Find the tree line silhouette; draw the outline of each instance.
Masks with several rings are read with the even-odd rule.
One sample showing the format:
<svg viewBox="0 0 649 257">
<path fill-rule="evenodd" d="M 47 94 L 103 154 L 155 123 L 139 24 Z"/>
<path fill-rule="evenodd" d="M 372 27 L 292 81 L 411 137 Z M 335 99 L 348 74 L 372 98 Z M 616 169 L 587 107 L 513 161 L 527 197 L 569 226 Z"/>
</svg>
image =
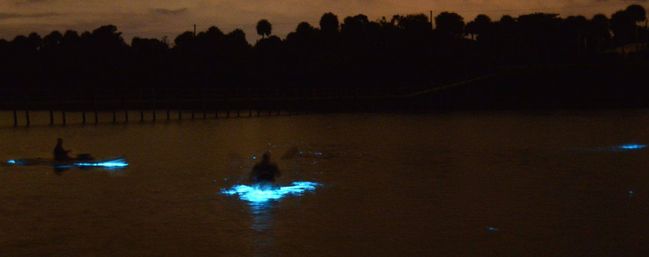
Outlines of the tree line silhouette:
<svg viewBox="0 0 649 257">
<path fill-rule="evenodd" d="M 333 13 L 323 14 L 317 27 L 304 21 L 298 24 L 295 30 L 282 39 L 273 34 L 271 21 L 260 20 L 256 28 L 261 38 L 253 46 L 247 41 L 245 33 L 239 29 L 226 33 L 215 26 L 198 33 L 188 31 L 179 35 L 173 40 L 134 37 L 129 45 L 114 25 L 102 26 L 94 30 L 81 33 L 69 30 L 64 32 L 54 31 L 44 36 L 35 33 L 15 37 L 12 41 L 0 40 L 2 82 L 0 88 L 33 90 L 50 89 L 62 92 L 81 92 L 104 89 L 163 88 L 242 90 L 304 88 L 325 88 L 388 89 L 433 83 L 442 84 L 469 78 L 492 72 L 499 67 L 523 65 L 555 65 L 588 62 L 598 58 L 609 58 L 620 55 L 615 49 L 632 44 L 644 45 L 644 50 L 634 54 L 647 59 L 646 45 L 649 40 L 646 12 L 641 5 L 631 5 L 609 17 L 600 13 L 589 19 L 583 16 L 560 17 L 557 13 L 534 13 L 514 17 L 505 15 L 496 21 L 485 15 L 479 15 L 467 23 L 461 15 L 450 12 L 442 12 L 431 22 L 425 14 L 401 15 L 373 20 L 362 14 L 346 17 L 342 21 Z"/>
</svg>

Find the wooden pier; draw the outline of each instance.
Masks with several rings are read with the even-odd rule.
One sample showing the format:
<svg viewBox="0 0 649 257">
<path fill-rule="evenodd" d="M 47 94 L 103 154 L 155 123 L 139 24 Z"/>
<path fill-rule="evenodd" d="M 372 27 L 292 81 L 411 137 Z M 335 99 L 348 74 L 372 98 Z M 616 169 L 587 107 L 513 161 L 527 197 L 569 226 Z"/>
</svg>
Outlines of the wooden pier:
<svg viewBox="0 0 649 257">
<path fill-rule="evenodd" d="M 230 115 L 230 111 L 221 113 L 217 111 L 207 112 L 199 112 L 192 110 L 150 110 L 132 111 L 128 110 L 112 111 L 95 111 L 91 112 L 85 111 L 51 110 L 46 111 L 42 110 L 16 110 L 10 111 L 14 114 L 12 118 L 14 127 L 28 127 L 33 125 L 34 121 L 32 117 L 35 112 L 43 113 L 47 113 L 49 122 L 43 122 L 39 124 L 53 126 L 62 125 L 60 126 L 72 125 L 124 124 L 133 122 L 134 120 L 129 119 L 129 114 L 137 113 L 139 118 L 135 121 L 141 123 L 148 122 L 163 122 L 189 120 L 231 119 L 240 118 L 249 118 L 267 116 L 287 116 L 303 114 L 305 112 L 295 112 L 287 110 L 268 111 L 268 112 L 257 110 L 247 109 L 249 110 L 239 110 L 231 112 L 235 115 Z M 165 113 L 165 119 L 158 119 L 159 113 Z M 68 122 L 70 117 L 79 122 L 73 123 Z M 182 115 L 190 112 L 189 117 Z"/>
<path fill-rule="evenodd" d="M 421 85 L 417 87 L 397 86 L 391 89 L 364 89 L 360 88 L 348 89 L 335 88 L 327 89 L 302 88 L 296 89 L 247 89 L 238 91 L 213 89 L 130 89 L 96 90 L 89 92 L 63 93 L 51 90 L 14 91 L 0 90 L 0 111 L 8 111 L 13 113 L 13 127 L 30 126 L 34 123 L 32 112 L 46 112 L 49 116 L 49 125 L 69 125 L 69 116 L 80 117 L 80 125 L 97 124 L 121 124 L 137 121 L 142 123 L 177 120 L 205 120 L 210 119 L 292 115 L 310 113 L 350 112 L 354 111 L 371 112 L 379 110 L 407 109 L 411 106 L 426 106 L 430 99 L 441 92 L 456 88 L 469 86 L 475 83 L 492 78 L 495 74 L 488 74 L 452 83 Z M 103 113 L 113 114 L 110 118 L 101 117 Z"/>
<path fill-rule="evenodd" d="M 76 124 L 85 125 L 108 124 L 121 124 L 133 122 L 153 122 L 177 120 L 196 120 L 261 117 L 266 116 L 294 115 L 311 112 L 335 112 L 339 108 L 359 105 L 358 92 L 334 90 L 286 90 L 281 92 L 277 90 L 268 91 L 253 89 L 240 92 L 226 92 L 215 90 L 178 90 L 142 89 L 135 92 L 118 90 L 110 91 L 81 92 L 75 95 L 59 94 L 53 91 L 0 92 L 0 110 L 9 111 L 13 113 L 13 127 L 30 126 L 34 123 L 33 112 L 46 113 L 49 126 L 60 125 L 68 125 L 72 120 Z M 385 98 L 387 92 L 375 92 L 374 96 L 365 94 L 364 99 Z M 13 99 L 29 99 L 17 102 Z"/>
</svg>

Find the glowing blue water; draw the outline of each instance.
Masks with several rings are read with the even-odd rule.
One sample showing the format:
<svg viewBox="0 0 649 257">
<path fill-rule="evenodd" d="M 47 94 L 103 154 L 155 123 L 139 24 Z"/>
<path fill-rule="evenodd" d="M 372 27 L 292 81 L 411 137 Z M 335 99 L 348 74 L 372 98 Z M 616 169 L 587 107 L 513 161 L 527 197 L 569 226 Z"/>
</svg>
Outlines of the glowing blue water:
<svg viewBox="0 0 649 257">
<path fill-rule="evenodd" d="M 625 144 L 615 147 L 620 150 L 639 150 L 643 149 L 647 147 L 647 145 L 641 144 Z"/>
<path fill-rule="evenodd" d="M 124 168 L 129 166 L 128 162 L 124 159 L 120 158 L 121 159 L 116 159 L 104 161 L 81 161 L 69 163 L 54 163 L 54 166 L 59 167 L 81 167 L 79 168 L 94 167 L 114 169 Z M 5 162 L 9 165 L 33 165 L 46 164 L 38 161 L 33 161 L 19 160 L 12 159 Z M 45 163 L 51 163 L 50 161 Z"/>
<path fill-rule="evenodd" d="M 288 186 L 254 185 L 251 186 L 247 185 L 236 185 L 228 189 L 221 190 L 221 193 L 227 195 L 237 195 L 242 200 L 254 203 L 262 203 L 274 200 L 278 200 L 286 196 L 292 195 L 295 196 L 299 196 L 307 192 L 314 191 L 320 184 L 313 182 L 294 182 Z"/>
<path fill-rule="evenodd" d="M 489 232 L 494 233 L 499 231 L 499 230 L 498 228 L 489 226 L 490 227 L 486 227 L 486 230 Z"/>
<path fill-rule="evenodd" d="M 113 160 L 102 162 L 75 162 L 74 165 L 78 167 L 94 167 L 113 168 L 123 168 L 128 166 L 129 165 L 126 161 L 122 159 L 117 159 L 119 160 Z"/>
</svg>

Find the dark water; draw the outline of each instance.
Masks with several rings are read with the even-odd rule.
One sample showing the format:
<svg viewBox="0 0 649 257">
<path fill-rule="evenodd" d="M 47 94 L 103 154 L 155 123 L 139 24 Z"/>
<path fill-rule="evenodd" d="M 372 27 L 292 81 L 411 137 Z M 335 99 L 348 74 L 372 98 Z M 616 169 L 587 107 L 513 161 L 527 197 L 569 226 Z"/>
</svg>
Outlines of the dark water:
<svg viewBox="0 0 649 257">
<path fill-rule="evenodd" d="M 649 151 L 613 151 L 611 147 L 627 143 L 649 143 L 649 111 L 608 111 L 603 112 L 559 112 L 537 113 L 496 112 L 414 115 L 324 115 L 120 125 L 14 128 L 0 128 L 0 159 L 48 156 L 57 136 L 65 138 L 66 146 L 78 152 L 90 152 L 97 156 L 126 155 L 132 166 L 122 171 L 78 170 L 56 173 L 48 167 L 0 167 L 0 256 L 645 256 L 649 234 Z M 220 195 L 219 190 L 243 179 L 253 163 L 248 157 L 270 149 L 277 158 L 292 147 L 308 152 L 321 152 L 324 156 L 298 157 L 277 161 L 284 172 L 280 184 L 302 179 L 322 183 L 315 193 L 285 199 L 262 207 L 253 207 L 235 198 Z"/>
</svg>

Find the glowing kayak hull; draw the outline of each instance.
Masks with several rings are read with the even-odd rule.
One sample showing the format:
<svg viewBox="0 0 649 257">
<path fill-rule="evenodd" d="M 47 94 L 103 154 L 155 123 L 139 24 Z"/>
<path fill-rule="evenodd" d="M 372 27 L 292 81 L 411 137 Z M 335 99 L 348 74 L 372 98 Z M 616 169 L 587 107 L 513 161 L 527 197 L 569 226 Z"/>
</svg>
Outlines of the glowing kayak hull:
<svg viewBox="0 0 649 257">
<path fill-rule="evenodd" d="M 103 168 L 124 168 L 128 166 L 128 163 L 124 157 L 115 157 L 111 158 L 96 160 L 74 160 L 62 162 L 49 159 L 38 158 L 26 159 L 17 159 L 9 160 L 5 163 L 10 166 L 52 166 L 56 168 L 73 168 L 71 167 L 86 168 L 96 167 Z"/>
</svg>

